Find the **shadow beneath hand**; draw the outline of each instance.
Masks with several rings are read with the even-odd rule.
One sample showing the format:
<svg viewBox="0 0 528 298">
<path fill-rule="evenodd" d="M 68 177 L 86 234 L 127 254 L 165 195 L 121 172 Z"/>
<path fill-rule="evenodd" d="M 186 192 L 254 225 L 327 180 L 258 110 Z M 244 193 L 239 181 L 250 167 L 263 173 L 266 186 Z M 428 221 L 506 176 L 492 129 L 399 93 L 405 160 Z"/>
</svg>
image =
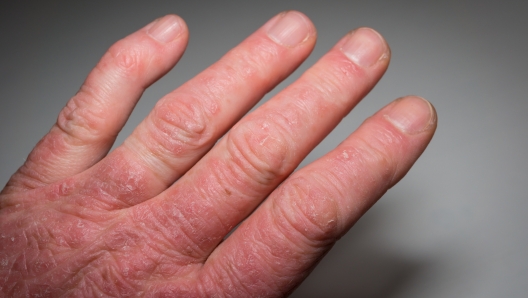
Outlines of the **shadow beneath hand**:
<svg viewBox="0 0 528 298">
<path fill-rule="evenodd" d="M 434 260 L 406 255 L 389 246 L 386 240 L 379 236 L 387 226 L 387 222 L 383 220 L 383 216 L 390 212 L 390 206 L 385 205 L 371 210 L 341 239 L 320 263 L 312 273 L 290 297 L 358 297 L 379 298 L 396 297 L 408 293 L 414 281 L 434 268 Z"/>
</svg>

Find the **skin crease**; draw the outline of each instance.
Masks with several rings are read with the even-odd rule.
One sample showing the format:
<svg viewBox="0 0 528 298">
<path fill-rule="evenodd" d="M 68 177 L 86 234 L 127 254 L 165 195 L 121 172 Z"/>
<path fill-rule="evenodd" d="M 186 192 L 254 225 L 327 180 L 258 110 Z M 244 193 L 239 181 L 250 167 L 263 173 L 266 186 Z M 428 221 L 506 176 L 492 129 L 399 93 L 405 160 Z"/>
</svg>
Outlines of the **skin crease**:
<svg viewBox="0 0 528 298">
<path fill-rule="evenodd" d="M 256 102 L 297 68 L 312 50 L 316 39 L 316 30 L 307 17 L 291 10 L 276 16 L 212 66 L 161 99 L 151 113 L 121 146 L 109 153 L 116 136 L 144 90 L 173 67 L 182 55 L 188 39 L 187 26 L 178 16 L 170 15 L 155 21 L 112 46 L 59 115 L 57 122 L 31 153 L 26 162 L 12 177 L 0 195 L 0 292 L 6 297 L 280 297 L 291 293 L 339 238 L 391 187 L 405 175 L 432 138 L 437 123 L 435 109 L 421 97 L 409 96 L 396 100 L 368 119 L 335 149 L 303 169 L 293 172 L 305 157 L 374 86 L 388 67 L 391 51 L 380 35 L 371 29 L 361 28 L 349 33 L 294 83 L 247 116 L 243 117 Z"/>
</svg>

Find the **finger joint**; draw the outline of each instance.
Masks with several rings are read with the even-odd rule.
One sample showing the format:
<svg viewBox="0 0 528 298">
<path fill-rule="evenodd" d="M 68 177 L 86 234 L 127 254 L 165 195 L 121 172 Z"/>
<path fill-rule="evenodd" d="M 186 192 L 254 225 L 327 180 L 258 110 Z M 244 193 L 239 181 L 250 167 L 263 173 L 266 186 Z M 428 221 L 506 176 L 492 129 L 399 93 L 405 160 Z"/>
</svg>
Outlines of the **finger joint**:
<svg viewBox="0 0 528 298">
<path fill-rule="evenodd" d="M 234 163 L 241 169 L 242 169 L 251 180 L 261 185 L 269 185 L 278 178 L 285 177 L 293 166 L 293 161 L 294 147 L 292 143 L 293 138 L 283 122 L 288 121 L 279 115 L 270 122 L 271 117 L 266 117 L 250 121 L 236 127 L 227 135 L 227 150 Z"/>
</svg>

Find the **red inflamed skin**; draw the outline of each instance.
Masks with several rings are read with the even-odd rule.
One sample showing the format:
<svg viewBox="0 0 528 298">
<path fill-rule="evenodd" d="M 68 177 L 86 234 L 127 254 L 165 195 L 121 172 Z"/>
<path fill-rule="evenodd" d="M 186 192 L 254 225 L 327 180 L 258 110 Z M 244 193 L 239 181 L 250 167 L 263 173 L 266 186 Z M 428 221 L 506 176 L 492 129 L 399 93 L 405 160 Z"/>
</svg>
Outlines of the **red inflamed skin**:
<svg viewBox="0 0 528 298">
<path fill-rule="evenodd" d="M 372 29 L 360 28 L 348 33 L 296 81 L 251 113 L 246 114 L 261 98 L 295 70 L 309 55 L 316 42 L 316 29 L 306 15 L 289 10 L 276 16 L 202 73 L 163 97 L 123 144 L 109 153 L 115 139 L 145 89 L 170 70 L 182 56 L 188 40 L 188 30 L 183 20 L 175 15 L 166 15 L 116 43 L 109 49 L 59 115 L 56 123 L 36 146 L 20 169 L 12 176 L 0 196 L 0 293 L 7 297 L 280 297 L 292 292 L 332 246 L 385 192 L 402 178 L 427 146 L 436 128 L 436 113 L 428 101 L 416 96 L 401 97 L 370 117 L 335 149 L 306 167 L 293 172 L 307 155 L 375 85 L 387 69 L 391 51 L 382 37 Z"/>
</svg>

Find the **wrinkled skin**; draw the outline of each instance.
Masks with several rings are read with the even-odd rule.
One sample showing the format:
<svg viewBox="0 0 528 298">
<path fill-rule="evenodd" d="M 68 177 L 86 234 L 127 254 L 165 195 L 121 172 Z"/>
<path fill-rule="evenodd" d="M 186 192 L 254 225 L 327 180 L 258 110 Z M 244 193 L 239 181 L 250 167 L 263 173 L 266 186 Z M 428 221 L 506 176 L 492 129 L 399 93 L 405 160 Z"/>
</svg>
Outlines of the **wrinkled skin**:
<svg viewBox="0 0 528 298">
<path fill-rule="evenodd" d="M 23 166 L 12 177 L 0 197 L 0 293 L 10 297 L 125 297 L 129 296 L 192 297 L 266 297 L 287 295 L 305 278 L 318 261 L 331 247 L 384 192 L 402 178 L 426 147 L 436 127 L 436 115 L 431 105 L 420 97 L 408 96 L 393 102 L 368 119 L 334 150 L 305 168 L 292 172 L 303 159 L 373 87 L 386 70 L 390 56 L 388 45 L 374 30 L 361 28 L 349 33 L 298 80 L 248 116 L 241 118 L 260 98 L 294 70 L 308 55 L 315 45 L 316 31 L 307 17 L 297 11 L 277 15 L 208 69 L 161 99 L 151 113 L 122 145 L 110 153 L 109 149 L 143 91 L 173 67 L 184 51 L 188 37 L 187 27 L 179 17 L 169 14 L 113 45 L 90 74 L 79 91 L 61 112 L 55 125 L 36 146 Z"/>
</svg>

